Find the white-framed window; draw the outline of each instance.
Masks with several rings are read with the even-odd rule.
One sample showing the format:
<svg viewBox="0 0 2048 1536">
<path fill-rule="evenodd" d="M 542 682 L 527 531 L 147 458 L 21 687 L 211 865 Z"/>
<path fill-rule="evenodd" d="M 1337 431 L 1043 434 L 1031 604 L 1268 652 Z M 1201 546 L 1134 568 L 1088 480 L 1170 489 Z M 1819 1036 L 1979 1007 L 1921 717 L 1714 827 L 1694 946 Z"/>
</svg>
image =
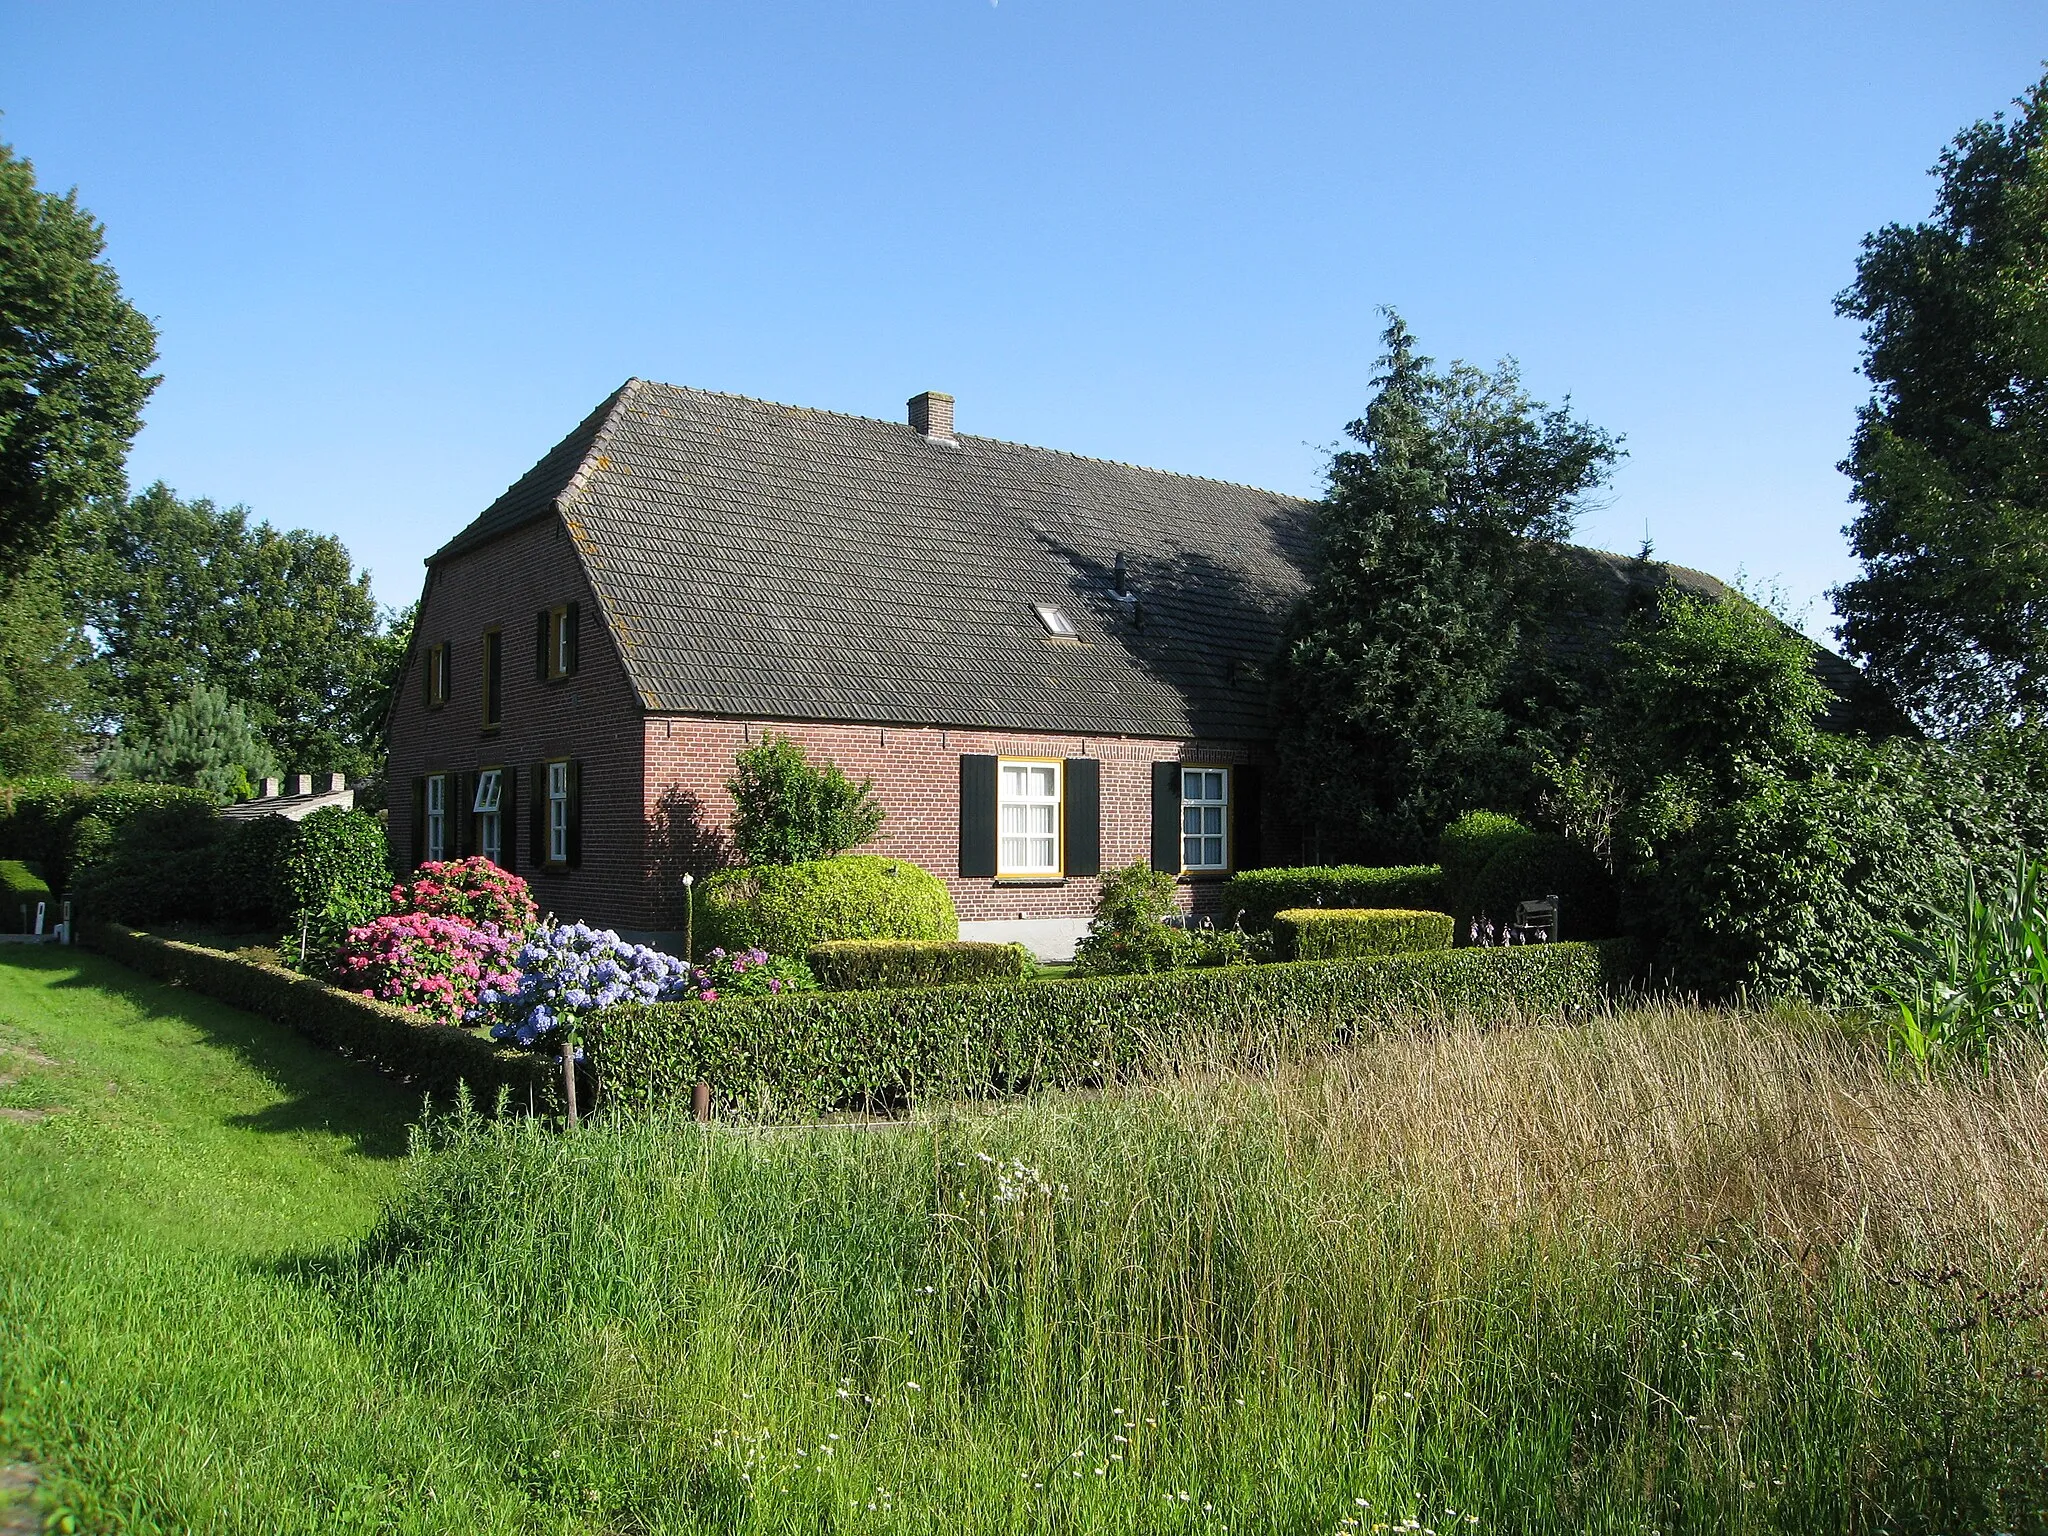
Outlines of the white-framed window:
<svg viewBox="0 0 2048 1536">
<path fill-rule="evenodd" d="M 565 760 L 547 763 L 548 863 L 565 865 L 569 859 L 570 803 L 570 765 Z"/>
<path fill-rule="evenodd" d="M 1062 871 L 1060 827 L 1061 817 L 1062 765 L 1056 761 L 1002 759 L 998 766 L 998 876 L 1058 876 Z"/>
<path fill-rule="evenodd" d="M 428 775 L 425 780 L 425 817 L 424 858 L 431 863 L 445 860 L 448 846 L 447 831 L 447 777 L 443 775 Z"/>
<path fill-rule="evenodd" d="M 1192 871 L 1228 869 L 1229 771 L 1224 768 L 1190 768 L 1182 770 L 1182 869 Z"/>
<path fill-rule="evenodd" d="M 479 771 L 472 809 L 476 817 L 479 851 L 484 858 L 502 867 L 502 798 L 503 770 L 492 768 Z"/>
</svg>

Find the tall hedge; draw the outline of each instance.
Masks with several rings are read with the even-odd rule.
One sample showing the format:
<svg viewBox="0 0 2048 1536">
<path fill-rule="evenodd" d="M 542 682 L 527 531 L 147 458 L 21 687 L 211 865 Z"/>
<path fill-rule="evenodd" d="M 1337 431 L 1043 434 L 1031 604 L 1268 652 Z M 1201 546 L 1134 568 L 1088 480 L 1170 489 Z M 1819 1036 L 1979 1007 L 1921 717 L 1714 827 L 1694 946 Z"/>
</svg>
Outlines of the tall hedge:
<svg viewBox="0 0 2048 1536">
<path fill-rule="evenodd" d="M 1320 866 L 1262 869 L 1239 873 L 1226 882 L 1221 892 L 1226 920 L 1244 911 L 1243 925 L 1248 931 L 1273 931 L 1276 913 L 1289 908 L 1409 909 L 1442 910 L 1443 871 L 1436 865 L 1404 866 Z"/>
<path fill-rule="evenodd" d="M 205 792 L 181 786 L 139 783 L 88 784 L 66 779 L 38 778 L 0 784 L 0 858 L 20 859 L 37 867 L 54 890 L 62 894 L 70 887 L 78 823 L 94 817 L 105 830 L 124 823 L 138 810 L 188 804 L 213 809 L 215 802 Z"/>
<path fill-rule="evenodd" d="M 765 1118 L 804 1118 L 845 1106 L 884 1106 L 1082 1085 L 1171 1065 L 1222 1041 L 1233 1052 L 1267 1052 L 1338 1039 L 1394 1017 L 1433 1009 L 1487 1020 L 1589 1009 L 1623 979 L 1630 957 L 1623 946 L 1556 944 L 1509 948 L 1448 950 L 1362 961 L 1332 961 L 1172 971 L 1095 979 L 804 994 L 715 1004 L 677 1003 L 606 1010 L 593 1023 L 595 1069 L 607 1104 L 638 1108 L 689 1095 L 695 1082 L 709 1082 L 720 1100 Z"/>
<path fill-rule="evenodd" d="M 1609 937 L 1616 931 L 1616 895 L 1612 878 L 1589 851 L 1556 833 L 1532 828 L 1510 816 L 1481 811 L 1468 813 L 1447 827 L 1440 841 L 1440 856 L 1444 877 L 1442 905 L 1461 925 L 1474 917 L 1512 923 L 1519 902 L 1557 895 L 1561 936 L 1579 940 Z"/>
<path fill-rule="evenodd" d="M 950 894 L 938 878 L 903 859 L 873 855 L 846 855 L 785 866 L 758 866 L 722 872 L 705 882 L 698 900 L 699 949 L 760 947 L 778 956 L 802 957 L 820 943 L 853 939 L 958 939 L 958 920 Z"/>
</svg>

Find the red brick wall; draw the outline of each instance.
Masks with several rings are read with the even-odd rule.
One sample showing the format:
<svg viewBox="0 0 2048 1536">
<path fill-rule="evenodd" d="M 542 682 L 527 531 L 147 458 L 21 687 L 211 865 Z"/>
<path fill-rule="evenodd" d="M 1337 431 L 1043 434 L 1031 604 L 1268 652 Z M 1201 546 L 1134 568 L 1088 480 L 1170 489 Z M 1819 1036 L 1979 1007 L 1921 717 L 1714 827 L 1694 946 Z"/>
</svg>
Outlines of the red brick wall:
<svg viewBox="0 0 2048 1536">
<path fill-rule="evenodd" d="M 432 571 L 421 600 L 411 657 L 391 721 L 389 837 L 395 864 L 411 864 L 414 777 L 430 773 L 468 773 L 487 765 L 516 769 L 516 800 L 506 806 L 514 869 L 531 881 L 542 910 L 616 926 L 643 927 L 642 712 L 560 521 L 550 517 L 451 559 Z M 582 858 L 575 870 L 544 871 L 531 846 L 529 806 L 533 765 L 560 756 L 581 762 Z M 536 666 L 536 617 L 541 611 L 568 601 L 579 602 L 579 666 L 573 678 L 543 684 Z M 482 634 L 495 624 L 503 633 L 502 725 L 493 733 L 482 728 Z M 427 646 L 444 641 L 452 646 L 451 695 L 445 707 L 430 710 L 425 706 L 423 673 Z"/>
<path fill-rule="evenodd" d="M 738 750 L 769 730 L 796 738 L 813 759 L 830 759 L 855 780 L 872 777 L 888 819 L 871 851 L 897 854 L 946 879 L 962 920 L 1087 916 L 1092 912 L 1100 884 L 1095 878 L 1074 878 L 1054 887 L 958 877 L 959 759 L 968 754 L 1059 758 L 1090 757 L 1100 760 L 1102 862 L 1105 869 L 1149 859 L 1151 823 L 1151 764 L 1162 759 L 1227 765 L 1264 759 L 1259 744 L 1112 738 L 952 729 L 771 722 L 651 715 L 646 720 L 646 812 L 654 832 L 649 927 L 674 927 L 674 879 L 687 866 L 700 875 L 717 865 L 732 806 L 724 787 Z M 1216 910 L 1218 881 L 1214 876 L 1183 878 L 1182 903 L 1196 910 Z M 1272 828 L 1270 791 L 1263 807 L 1269 838 Z"/>
</svg>

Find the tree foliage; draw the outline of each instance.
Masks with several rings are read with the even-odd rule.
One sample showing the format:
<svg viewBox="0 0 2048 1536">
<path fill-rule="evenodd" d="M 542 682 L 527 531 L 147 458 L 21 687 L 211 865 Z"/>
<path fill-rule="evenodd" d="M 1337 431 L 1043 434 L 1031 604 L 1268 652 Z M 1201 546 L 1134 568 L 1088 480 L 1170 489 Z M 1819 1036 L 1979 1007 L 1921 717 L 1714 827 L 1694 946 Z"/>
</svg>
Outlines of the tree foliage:
<svg viewBox="0 0 2048 1536">
<path fill-rule="evenodd" d="M 346 549 L 336 537 L 251 523 L 246 509 L 181 498 L 159 482 L 120 506 L 95 512 L 87 521 L 84 589 L 86 618 L 100 645 L 95 667 L 103 709 L 124 729 L 156 734 L 165 716 L 201 682 L 230 692 L 279 760 L 297 770 L 368 773 L 379 755 L 383 703 L 394 662 L 366 574 L 357 574 Z"/>
<path fill-rule="evenodd" d="M 1408 856 L 1423 852 L 1452 813 L 1499 796 L 1511 726 L 1505 690 L 1520 657 L 1526 620 L 1551 602 L 1562 572 L 1554 557 L 1586 495 L 1605 480 L 1620 452 L 1611 436 L 1527 395 L 1511 362 L 1489 373 L 1462 363 L 1439 370 L 1396 315 L 1386 328 L 1376 394 L 1364 416 L 1346 429 L 1357 446 L 1334 455 L 1318 520 L 1319 542 L 1311 586 L 1293 614 L 1276 678 L 1275 709 L 1287 786 L 1304 816 L 1331 836 L 1335 851 Z"/>
<path fill-rule="evenodd" d="M 0 576 L 0 778 L 68 773 L 89 740 L 91 700 L 85 664 L 89 652 L 68 607 L 64 589 L 47 557 L 36 557 L 9 576 Z"/>
<path fill-rule="evenodd" d="M 279 773 L 276 758 L 240 703 L 231 701 L 224 689 L 195 681 L 185 698 L 169 709 L 152 729 L 125 732 L 102 766 L 110 778 L 186 785 L 202 790 L 224 802 L 247 797 L 255 780 Z"/>
<path fill-rule="evenodd" d="M 2048 78 L 2021 97 L 2010 122 L 2001 116 L 1966 129 L 1940 157 L 1934 217 L 1913 226 L 1893 224 L 1865 238 L 1855 283 L 1836 302 L 1839 311 L 1864 323 L 1864 370 L 1873 386 L 1845 463 L 1860 510 L 1847 531 L 1864 573 L 1835 592 L 1844 646 L 1931 728 L 1948 733 L 2048 705 L 2048 401 Z"/>
<path fill-rule="evenodd" d="M 47 548 L 65 520 L 93 501 L 118 499 L 125 491 L 125 453 L 140 424 L 140 411 L 158 380 L 147 372 L 157 357 L 154 327 L 122 295 L 117 277 L 103 259 L 104 229 L 79 205 L 75 191 L 61 195 L 38 191 L 32 164 L 0 143 L 0 573 L 17 574 L 26 558 Z"/>
<path fill-rule="evenodd" d="M 854 785 L 835 763 L 812 764 L 795 739 L 767 732 L 761 742 L 736 754 L 736 773 L 726 786 L 735 801 L 732 839 L 745 865 L 795 865 L 829 858 L 869 841 L 880 830 L 885 814 L 874 797 L 872 778 Z"/>
</svg>

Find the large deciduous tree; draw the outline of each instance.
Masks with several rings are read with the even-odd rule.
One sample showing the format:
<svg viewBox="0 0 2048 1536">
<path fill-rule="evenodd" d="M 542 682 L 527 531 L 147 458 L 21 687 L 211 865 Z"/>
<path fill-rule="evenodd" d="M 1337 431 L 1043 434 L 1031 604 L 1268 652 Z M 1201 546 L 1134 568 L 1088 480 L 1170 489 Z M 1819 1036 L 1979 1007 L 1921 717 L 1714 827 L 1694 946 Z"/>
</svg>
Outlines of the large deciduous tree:
<svg viewBox="0 0 2048 1536">
<path fill-rule="evenodd" d="M 181 498 L 159 483 L 116 508 L 90 517 L 85 586 L 86 618 L 98 645 L 97 669 L 103 706 L 122 729 L 154 736 L 196 683 L 213 684 L 247 709 L 249 720 L 287 769 L 367 773 L 376 767 L 383 690 L 390 659 L 367 575 L 355 572 L 347 549 L 335 537 L 250 523 L 246 509 Z"/>
<path fill-rule="evenodd" d="M 1358 446 L 1335 453 L 1318 519 L 1318 547 L 1311 585 L 1292 617 L 1276 675 L 1274 700 L 1281 761 L 1294 804 L 1319 833 L 1317 853 L 1395 857 L 1425 852 L 1452 814 L 1521 793 L 1497 782 L 1511 767 L 1502 747 L 1511 727 L 1502 689 L 1520 654 L 1524 623 L 1557 582 L 1556 548 L 1570 533 L 1582 498 L 1605 480 L 1620 452 L 1615 438 L 1527 395 L 1511 362 L 1490 373 L 1464 364 L 1436 368 L 1398 316 L 1390 316 L 1375 398 L 1347 432 Z"/>
<path fill-rule="evenodd" d="M 1887 227 L 1865 238 L 1855 283 L 1836 301 L 1840 312 L 1864 322 L 1864 370 L 1874 386 L 1844 465 L 1860 510 L 1847 531 L 1864 572 L 1835 592 L 1842 642 L 1928 727 L 1944 733 L 2040 711 L 2048 702 L 2048 79 L 2019 99 L 2015 116 L 1978 123 L 1958 136 L 1935 169 L 1940 185 L 1931 221 Z"/>
<path fill-rule="evenodd" d="M 75 191 L 62 196 L 38 191 L 32 165 L 0 143 L 0 579 L 16 576 L 28 558 L 48 548 L 67 518 L 94 501 L 118 499 L 125 491 L 124 461 L 144 404 L 158 379 L 148 371 L 155 360 L 156 335 L 151 323 L 123 297 L 117 277 L 103 258 L 103 228 L 78 204 Z"/>
</svg>

